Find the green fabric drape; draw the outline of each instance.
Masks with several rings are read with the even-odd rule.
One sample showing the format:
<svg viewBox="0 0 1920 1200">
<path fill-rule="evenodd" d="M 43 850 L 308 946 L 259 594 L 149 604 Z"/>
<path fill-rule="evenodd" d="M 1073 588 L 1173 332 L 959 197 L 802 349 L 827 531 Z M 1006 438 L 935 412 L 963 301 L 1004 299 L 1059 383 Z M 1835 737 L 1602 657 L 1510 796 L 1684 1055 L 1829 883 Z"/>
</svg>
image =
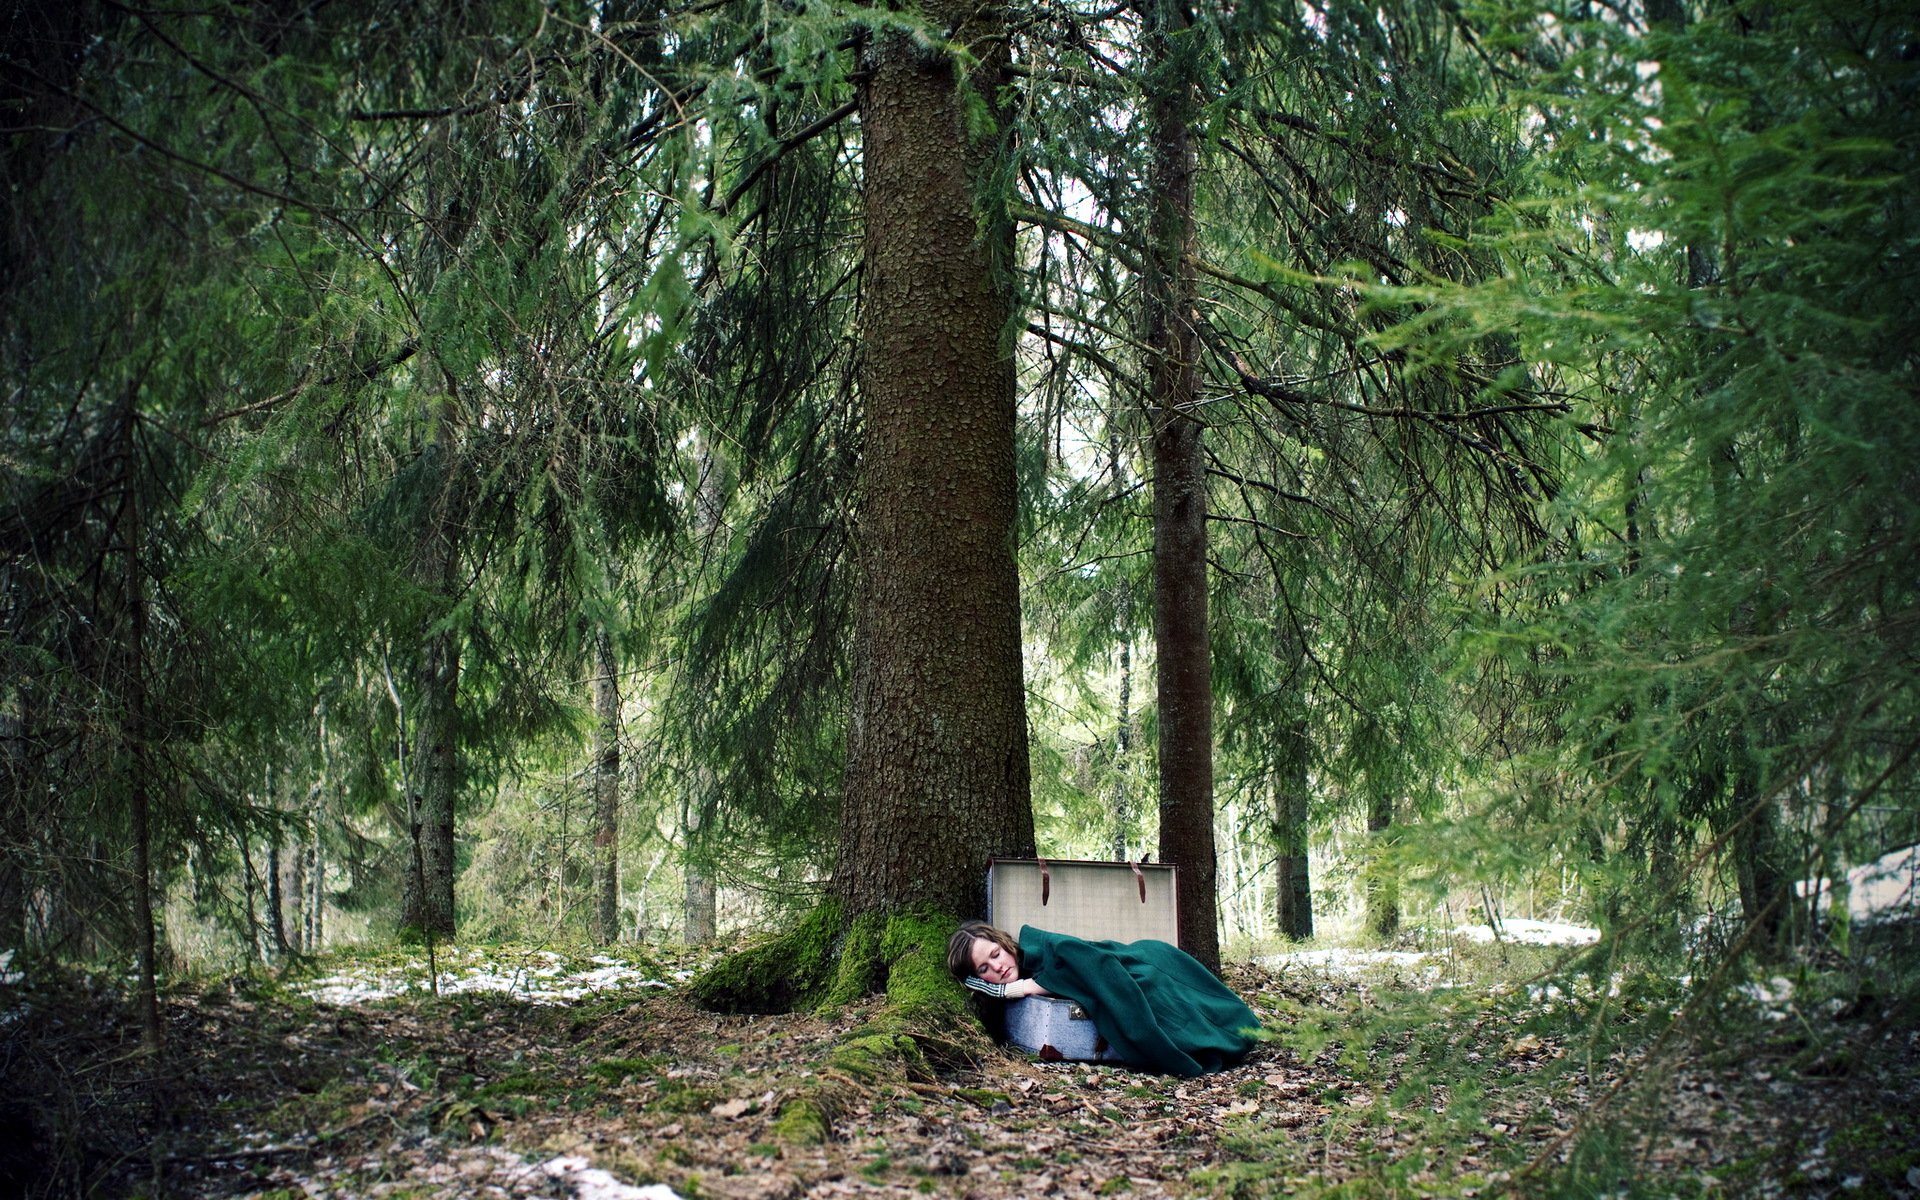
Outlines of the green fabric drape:
<svg viewBox="0 0 1920 1200">
<path fill-rule="evenodd" d="M 1133 942 L 1091 941 L 1023 925 L 1019 938 L 1024 973 L 1052 994 L 1084 1007 L 1100 1033 L 1129 1066 L 1184 1076 L 1217 1071 L 1239 1060 L 1256 1045 L 1259 1018 L 1241 999 L 1194 958 L 1170 944 L 1152 939 Z"/>
</svg>

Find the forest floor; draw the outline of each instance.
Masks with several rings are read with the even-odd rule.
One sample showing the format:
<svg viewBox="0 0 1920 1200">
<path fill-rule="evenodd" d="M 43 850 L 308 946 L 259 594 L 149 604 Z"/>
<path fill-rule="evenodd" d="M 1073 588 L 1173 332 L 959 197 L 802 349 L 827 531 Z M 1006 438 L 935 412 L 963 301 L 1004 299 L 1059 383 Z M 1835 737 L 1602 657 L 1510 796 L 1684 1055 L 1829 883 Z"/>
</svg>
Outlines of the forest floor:
<svg viewBox="0 0 1920 1200">
<path fill-rule="evenodd" d="M 131 1010 L 117 989 L 69 980 L 0 999 L 0 1195 L 262 1197 L 540 1197 L 616 1200 L 930 1195 L 975 1198 L 1133 1196 L 1920 1196 L 1920 1025 L 1913 992 L 1857 965 L 1721 987 L 1710 1005 L 1666 978 L 1542 981 L 1549 951 L 1480 950 L 1468 983 L 1456 957 L 1444 976 L 1402 964 L 1365 979 L 1321 967 L 1232 965 L 1227 977 L 1276 1033 L 1240 1067 L 1188 1081 L 984 1049 L 919 1076 L 837 1072 L 829 1053 L 869 1012 L 728 1017 L 692 1008 L 673 981 L 698 963 L 575 958 L 546 951 L 469 951 L 461 962 L 527 980 L 588 979 L 574 990 L 452 990 L 372 999 L 340 980 L 367 977 L 370 960 L 328 961 L 333 980 L 233 978 L 162 998 L 168 1048 L 159 1060 L 139 1056 Z M 783 1139 L 773 1125 L 783 1101 L 800 1094 L 836 1096 L 829 1138 L 814 1145 Z"/>
</svg>

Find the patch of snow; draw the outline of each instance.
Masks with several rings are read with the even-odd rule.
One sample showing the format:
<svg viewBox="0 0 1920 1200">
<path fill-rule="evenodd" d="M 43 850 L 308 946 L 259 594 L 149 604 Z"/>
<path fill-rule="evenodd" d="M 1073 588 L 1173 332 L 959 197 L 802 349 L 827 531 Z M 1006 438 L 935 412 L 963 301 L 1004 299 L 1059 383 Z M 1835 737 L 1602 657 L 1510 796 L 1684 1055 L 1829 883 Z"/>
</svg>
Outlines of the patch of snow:
<svg viewBox="0 0 1920 1200">
<path fill-rule="evenodd" d="M 1600 997 L 1598 985 L 1585 976 L 1577 976 L 1564 986 L 1557 983 L 1534 984 L 1527 987 L 1528 999 L 1539 1005 L 1543 1012 L 1552 1010 L 1558 1004 L 1574 1007 L 1589 1005 Z M 1607 998 L 1618 998 L 1621 993 L 1622 976 L 1617 973 L 1610 976 L 1605 994 Z"/>
<path fill-rule="evenodd" d="M 568 1187 L 577 1200 L 684 1200 L 666 1185 L 654 1184 L 638 1187 L 622 1183 L 604 1170 L 591 1167 L 584 1156 L 573 1155 L 557 1157 L 541 1165 L 544 1173 Z"/>
<path fill-rule="evenodd" d="M 1516 943 L 1549 946 L 1592 945 L 1600 939 L 1600 931 L 1594 928 L 1565 923 L 1516 918 L 1499 921 L 1498 940 Z M 1495 931 L 1486 924 L 1457 926 L 1450 931 L 1453 936 L 1480 943 L 1489 943 L 1496 940 Z"/>
<path fill-rule="evenodd" d="M 1737 987 L 1736 992 L 1754 1002 L 1768 1020 L 1784 1021 L 1791 1012 L 1791 1004 L 1795 989 L 1791 980 L 1783 976 L 1776 976 L 1767 981 L 1744 984 Z"/>
<path fill-rule="evenodd" d="M 1847 907 L 1850 921 L 1865 924 L 1911 916 L 1920 911 L 1920 845 L 1889 852 L 1873 862 L 1850 869 L 1845 876 Z M 1800 881 L 1796 886 L 1797 894 L 1803 898 L 1815 895 L 1825 896 L 1833 890 L 1833 881 L 1826 879 Z"/>
<path fill-rule="evenodd" d="M 536 1004 L 561 1004 L 609 991 L 672 987 L 671 983 L 652 978 L 640 969 L 604 955 L 592 956 L 589 966 L 575 966 L 559 955 L 541 952 L 527 957 L 516 967 L 488 958 L 483 952 L 474 951 L 443 956 L 439 962 L 438 991 L 443 995 L 471 992 L 494 992 L 518 996 Z M 424 960 L 417 960 L 406 970 L 368 968 L 312 979 L 298 989 L 315 1001 L 347 1006 L 429 991 Z"/>
</svg>

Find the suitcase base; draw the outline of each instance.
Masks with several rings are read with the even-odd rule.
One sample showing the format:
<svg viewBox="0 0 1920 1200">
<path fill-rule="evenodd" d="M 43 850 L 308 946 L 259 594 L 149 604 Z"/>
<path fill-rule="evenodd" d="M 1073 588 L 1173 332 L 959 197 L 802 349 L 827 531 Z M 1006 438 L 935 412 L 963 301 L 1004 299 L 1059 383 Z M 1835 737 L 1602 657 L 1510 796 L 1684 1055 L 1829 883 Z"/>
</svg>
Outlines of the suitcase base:
<svg viewBox="0 0 1920 1200">
<path fill-rule="evenodd" d="M 1032 996 L 1008 1002 L 1006 1006 L 1006 1027 L 1009 1041 L 1019 1048 L 1049 1061 L 1106 1062 L 1122 1061 L 1099 1034 L 1093 1022 L 1078 1005 L 1058 997 Z"/>
</svg>

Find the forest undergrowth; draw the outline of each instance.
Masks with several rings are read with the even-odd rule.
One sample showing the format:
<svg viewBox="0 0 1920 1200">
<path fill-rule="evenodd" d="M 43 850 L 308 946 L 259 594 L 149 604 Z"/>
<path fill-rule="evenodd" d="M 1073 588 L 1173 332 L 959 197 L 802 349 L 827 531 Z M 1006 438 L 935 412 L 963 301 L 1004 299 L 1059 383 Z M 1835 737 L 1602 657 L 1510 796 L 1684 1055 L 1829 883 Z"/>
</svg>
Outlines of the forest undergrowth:
<svg viewBox="0 0 1920 1200">
<path fill-rule="evenodd" d="M 1188 1081 L 947 1044 L 891 1062 L 839 1053 L 880 1002 L 809 1015 L 720 1015 L 693 1008 L 677 981 L 706 959 L 469 949 L 452 961 L 525 982 L 510 992 L 427 988 L 420 967 L 394 957 L 328 958 L 286 973 L 199 980 L 165 995 L 166 1051 L 145 1058 L 125 990 L 96 977 L 29 975 L 0 992 L 0 1193 L 25 1196 L 364 1197 L 592 1197 L 597 1200 L 925 1195 L 988 1198 L 1114 1196 L 1907 1196 L 1920 1194 L 1920 1009 L 1910 974 L 1912 931 L 1896 947 L 1762 974 L 1705 1002 L 1668 973 L 1584 973 L 1543 949 L 1496 946 L 1453 958 L 1444 977 L 1405 971 L 1354 978 L 1322 970 L 1233 964 L 1227 974 L 1273 1033 L 1241 1067 Z M 337 988 L 343 977 L 406 979 L 411 992 L 357 999 Z M 787 1099 L 831 1094 L 826 1127 L 781 1118 Z M 583 975 L 612 985 L 578 995 L 548 984 Z"/>
</svg>

